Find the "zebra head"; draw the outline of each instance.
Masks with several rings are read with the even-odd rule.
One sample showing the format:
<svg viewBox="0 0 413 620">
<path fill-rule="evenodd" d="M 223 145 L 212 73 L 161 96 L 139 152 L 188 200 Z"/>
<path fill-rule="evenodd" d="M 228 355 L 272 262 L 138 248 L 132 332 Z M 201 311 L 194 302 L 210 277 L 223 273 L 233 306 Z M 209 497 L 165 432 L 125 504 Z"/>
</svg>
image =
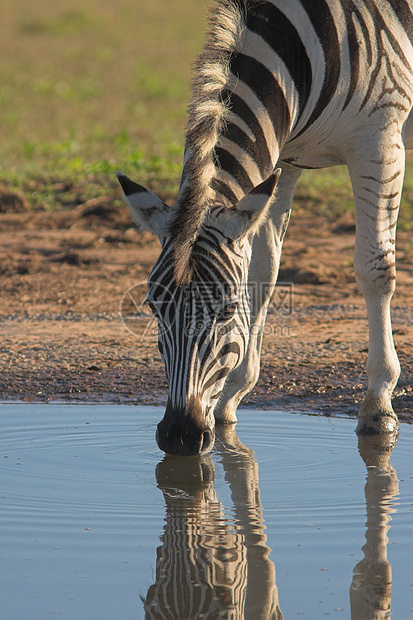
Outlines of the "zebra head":
<svg viewBox="0 0 413 620">
<path fill-rule="evenodd" d="M 214 410 L 222 394 L 225 382 L 229 373 L 241 364 L 246 354 L 249 341 L 250 309 L 248 290 L 248 275 L 253 237 L 265 217 L 271 203 L 280 171 L 276 171 L 232 207 L 214 205 L 209 208 L 196 239 L 193 243 L 184 279 L 176 277 L 176 249 L 171 229 L 177 209 L 169 207 L 153 194 L 118 172 L 118 179 L 137 222 L 155 234 L 161 242 L 162 251 L 148 279 L 147 302 L 158 321 L 158 347 L 164 363 L 169 389 L 166 411 L 163 420 L 158 424 L 156 437 L 159 448 L 169 454 L 190 455 L 210 452 L 214 442 L 215 428 Z"/>
</svg>

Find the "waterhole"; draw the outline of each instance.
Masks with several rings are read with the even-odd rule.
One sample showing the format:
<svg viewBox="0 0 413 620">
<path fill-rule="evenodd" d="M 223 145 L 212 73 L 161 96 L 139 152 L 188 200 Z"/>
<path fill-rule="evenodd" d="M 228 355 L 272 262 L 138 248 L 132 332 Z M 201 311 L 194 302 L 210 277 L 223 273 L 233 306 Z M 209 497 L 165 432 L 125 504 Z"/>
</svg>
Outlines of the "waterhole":
<svg viewBox="0 0 413 620">
<path fill-rule="evenodd" d="M 155 429 L 163 414 L 162 409 L 132 406 L 3 404 L 0 409 L 0 563 L 1 577 L 0 618 L 40 620 L 58 615 L 71 620 L 164 618 L 180 620 L 204 618 L 263 619 L 304 617 L 314 620 L 325 617 L 348 619 L 391 618 L 399 620 L 413 617 L 413 555 L 412 518 L 413 486 L 411 451 L 413 426 L 402 425 L 398 437 L 357 440 L 355 420 L 312 416 L 273 411 L 240 410 L 237 427 L 219 431 L 212 454 L 204 457 L 164 457 L 155 445 Z"/>
</svg>

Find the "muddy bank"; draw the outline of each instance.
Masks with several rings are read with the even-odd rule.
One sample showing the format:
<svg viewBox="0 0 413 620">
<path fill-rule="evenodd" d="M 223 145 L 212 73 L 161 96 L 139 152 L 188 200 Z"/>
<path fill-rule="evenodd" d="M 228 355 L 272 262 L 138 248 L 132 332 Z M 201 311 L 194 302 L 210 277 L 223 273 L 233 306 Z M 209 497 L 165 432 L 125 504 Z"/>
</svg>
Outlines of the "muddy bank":
<svg viewBox="0 0 413 620">
<path fill-rule="evenodd" d="M 166 400 L 166 382 L 154 339 L 139 336 L 126 329 L 119 312 L 123 296 L 129 289 L 145 279 L 159 251 L 158 243 L 150 234 L 137 232 L 133 227 L 126 207 L 117 203 L 111 196 L 98 198 L 71 209 L 66 208 L 55 212 L 31 211 L 23 199 L 9 202 L 0 214 L 0 268 L 1 290 L 0 326 L 0 400 L 109 402 L 163 405 Z M 280 300 L 288 297 L 288 308 L 275 304 L 269 317 L 264 343 L 260 381 L 242 404 L 251 407 L 284 408 L 319 412 L 329 415 L 344 413 L 355 416 L 366 388 L 367 326 L 365 307 L 354 280 L 352 261 L 354 241 L 354 222 L 347 217 L 338 222 L 318 221 L 317 228 L 308 216 L 299 213 L 293 216 L 285 243 L 278 292 Z M 402 366 L 402 374 L 395 392 L 394 406 L 401 420 L 412 421 L 413 351 L 413 249 L 408 233 L 400 232 L 398 240 L 398 285 L 393 304 L 393 325 L 396 345 Z"/>
</svg>

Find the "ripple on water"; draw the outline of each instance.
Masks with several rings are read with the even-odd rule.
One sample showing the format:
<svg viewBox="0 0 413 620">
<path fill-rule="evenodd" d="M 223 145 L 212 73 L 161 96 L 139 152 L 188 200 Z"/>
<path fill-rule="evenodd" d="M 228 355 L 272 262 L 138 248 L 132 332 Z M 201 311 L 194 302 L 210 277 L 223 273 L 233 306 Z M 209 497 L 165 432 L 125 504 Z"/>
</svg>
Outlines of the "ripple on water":
<svg viewBox="0 0 413 620">
<path fill-rule="evenodd" d="M 208 558 L 215 549 L 221 548 L 223 566 L 239 554 L 243 572 L 252 541 L 258 541 L 259 554 L 251 555 L 258 566 L 275 567 L 281 609 L 285 618 L 301 613 L 312 619 L 342 608 L 343 617 L 349 617 L 348 600 L 353 568 L 361 560 L 366 530 L 366 468 L 358 452 L 354 420 L 334 419 L 266 411 L 240 411 L 237 431 L 241 446 L 231 450 L 218 440 L 211 455 L 202 459 L 165 460 L 155 445 L 155 428 L 164 413 L 161 409 L 111 406 L 25 405 L 3 405 L 0 411 L 0 567 L 6 568 L 4 583 L 8 595 L 0 604 L 0 617 L 37 620 L 59 611 L 80 620 L 92 617 L 132 619 L 145 617 L 141 601 L 160 579 L 162 560 Z M 408 569 L 411 546 L 412 481 L 409 475 L 412 428 L 404 426 L 391 461 L 401 480 L 388 491 L 388 513 L 392 515 L 389 547 L 393 574 L 393 602 L 395 617 L 409 617 Z M 190 549 L 190 540 L 196 540 L 197 549 Z"/>
<path fill-rule="evenodd" d="M 119 421 L 109 407 L 58 407 L 56 412 L 45 408 L 45 417 L 38 413 L 38 407 L 31 407 L 32 413 L 20 411 L 17 405 L 8 406 L 11 414 L 3 431 L 0 443 L 2 463 L 2 495 L 7 501 L 8 508 L 25 513 L 30 505 L 33 519 L 43 511 L 47 512 L 45 519 L 60 518 L 66 509 L 70 509 L 73 518 L 73 511 L 94 512 L 104 511 L 116 515 L 136 514 L 136 508 L 143 510 L 138 494 L 140 487 L 154 482 L 153 468 L 159 456 L 156 446 L 147 441 L 148 430 L 154 430 L 154 425 L 148 422 L 144 433 L 139 433 L 139 422 L 134 408 L 128 408 Z M 65 422 L 58 419 L 66 412 Z M 122 496 L 122 502 L 116 502 L 116 496 Z M 55 423 L 51 423 L 54 414 L 57 418 Z"/>
</svg>

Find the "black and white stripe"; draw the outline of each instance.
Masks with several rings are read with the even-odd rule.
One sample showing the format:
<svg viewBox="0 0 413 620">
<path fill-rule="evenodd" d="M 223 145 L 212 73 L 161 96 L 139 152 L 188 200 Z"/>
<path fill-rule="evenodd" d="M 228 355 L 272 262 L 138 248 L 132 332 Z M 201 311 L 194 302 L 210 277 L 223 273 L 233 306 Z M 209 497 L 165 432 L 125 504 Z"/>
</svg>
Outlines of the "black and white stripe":
<svg viewBox="0 0 413 620">
<path fill-rule="evenodd" d="M 202 229 L 193 252 L 193 274 L 191 280 L 186 286 L 176 287 L 173 257 L 174 245 L 171 236 L 167 239 L 160 256 L 149 278 L 147 300 L 158 320 L 159 330 L 159 349 L 164 362 L 169 386 L 169 396 L 174 405 L 182 407 L 192 395 L 213 403 L 219 398 L 225 378 L 244 358 L 249 339 L 249 301 L 246 278 L 248 253 L 243 253 L 210 221 Z M 211 213 L 211 220 L 222 212 L 222 207 L 215 207 Z M 229 333 L 232 337 L 228 343 Z"/>
<path fill-rule="evenodd" d="M 154 232 L 163 242 L 163 251 L 150 277 L 148 298 L 160 320 L 160 346 L 170 387 L 169 400 L 163 432 L 167 447 L 171 428 L 177 427 L 176 417 L 185 416 L 173 450 L 179 453 L 186 436 L 194 431 L 186 420 L 193 418 L 200 434 L 213 427 L 212 413 L 226 421 L 234 421 L 236 406 L 258 379 L 261 338 L 269 296 L 277 278 L 281 247 L 300 170 L 346 163 L 351 177 L 356 210 L 357 230 L 354 262 L 356 277 L 367 304 L 369 322 L 368 393 L 359 413 L 359 432 L 389 432 L 398 426 L 390 399 L 400 371 L 391 333 L 390 302 L 395 286 L 395 231 L 403 178 L 405 148 L 413 148 L 413 0 L 214 0 L 205 47 L 196 64 L 189 115 L 183 171 L 177 205 L 172 209 L 142 188 L 119 178 L 138 221 Z M 257 284 L 267 284 L 268 294 L 248 304 L 246 290 L 251 272 Z M 233 317 L 220 332 L 220 311 L 231 304 L 235 308 Z M 283 169 L 276 198 L 273 194 L 277 176 L 272 173 L 278 165 Z M 208 302 L 201 288 L 211 284 L 215 305 Z M 189 289 L 202 300 L 200 305 L 188 300 Z M 261 223 L 264 231 L 255 235 Z"/>
<path fill-rule="evenodd" d="M 220 432 L 217 447 L 225 479 L 231 490 L 231 510 L 220 502 L 216 494 L 214 483 L 215 472 L 213 463 L 209 455 L 202 459 L 165 459 L 158 464 L 156 470 L 157 487 L 162 490 L 166 507 L 165 524 L 156 556 L 156 580 L 150 587 L 144 600 L 145 619 L 212 619 L 239 620 L 243 618 L 282 620 L 276 583 L 275 567 L 270 557 L 270 550 L 267 544 L 259 490 L 258 467 L 251 450 L 242 444 L 231 430 Z"/>
<path fill-rule="evenodd" d="M 207 206 L 210 187 L 214 188 L 216 197 L 228 204 L 233 204 L 271 173 L 277 163 L 287 162 L 302 168 L 315 168 L 344 162 L 344 153 L 330 153 L 333 135 L 338 143 L 340 131 L 355 128 L 364 118 L 370 118 L 385 106 L 394 109 L 398 117 L 409 114 L 412 103 L 411 85 L 413 26 L 412 3 L 405 0 L 274 0 L 265 2 L 250 0 L 222 0 L 215 3 L 211 31 L 219 30 L 220 11 L 231 11 L 242 20 L 241 32 L 221 65 L 219 60 L 221 52 L 210 48 L 208 44 L 198 63 L 199 72 L 204 65 L 215 67 L 217 83 L 214 90 L 212 67 L 208 80 L 198 75 L 195 84 L 189 124 L 186 162 L 179 201 L 180 207 L 174 229 L 176 233 L 185 220 L 186 210 L 200 211 Z M 205 170 L 209 155 L 215 164 Z M 206 184 L 199 180 L 200 168 L 205 175 Z M 222 72 L 226 74 L 226 84 L 222 87 Z M 219 122 L 222 127 L 215 136 Z"/>
</svg>

